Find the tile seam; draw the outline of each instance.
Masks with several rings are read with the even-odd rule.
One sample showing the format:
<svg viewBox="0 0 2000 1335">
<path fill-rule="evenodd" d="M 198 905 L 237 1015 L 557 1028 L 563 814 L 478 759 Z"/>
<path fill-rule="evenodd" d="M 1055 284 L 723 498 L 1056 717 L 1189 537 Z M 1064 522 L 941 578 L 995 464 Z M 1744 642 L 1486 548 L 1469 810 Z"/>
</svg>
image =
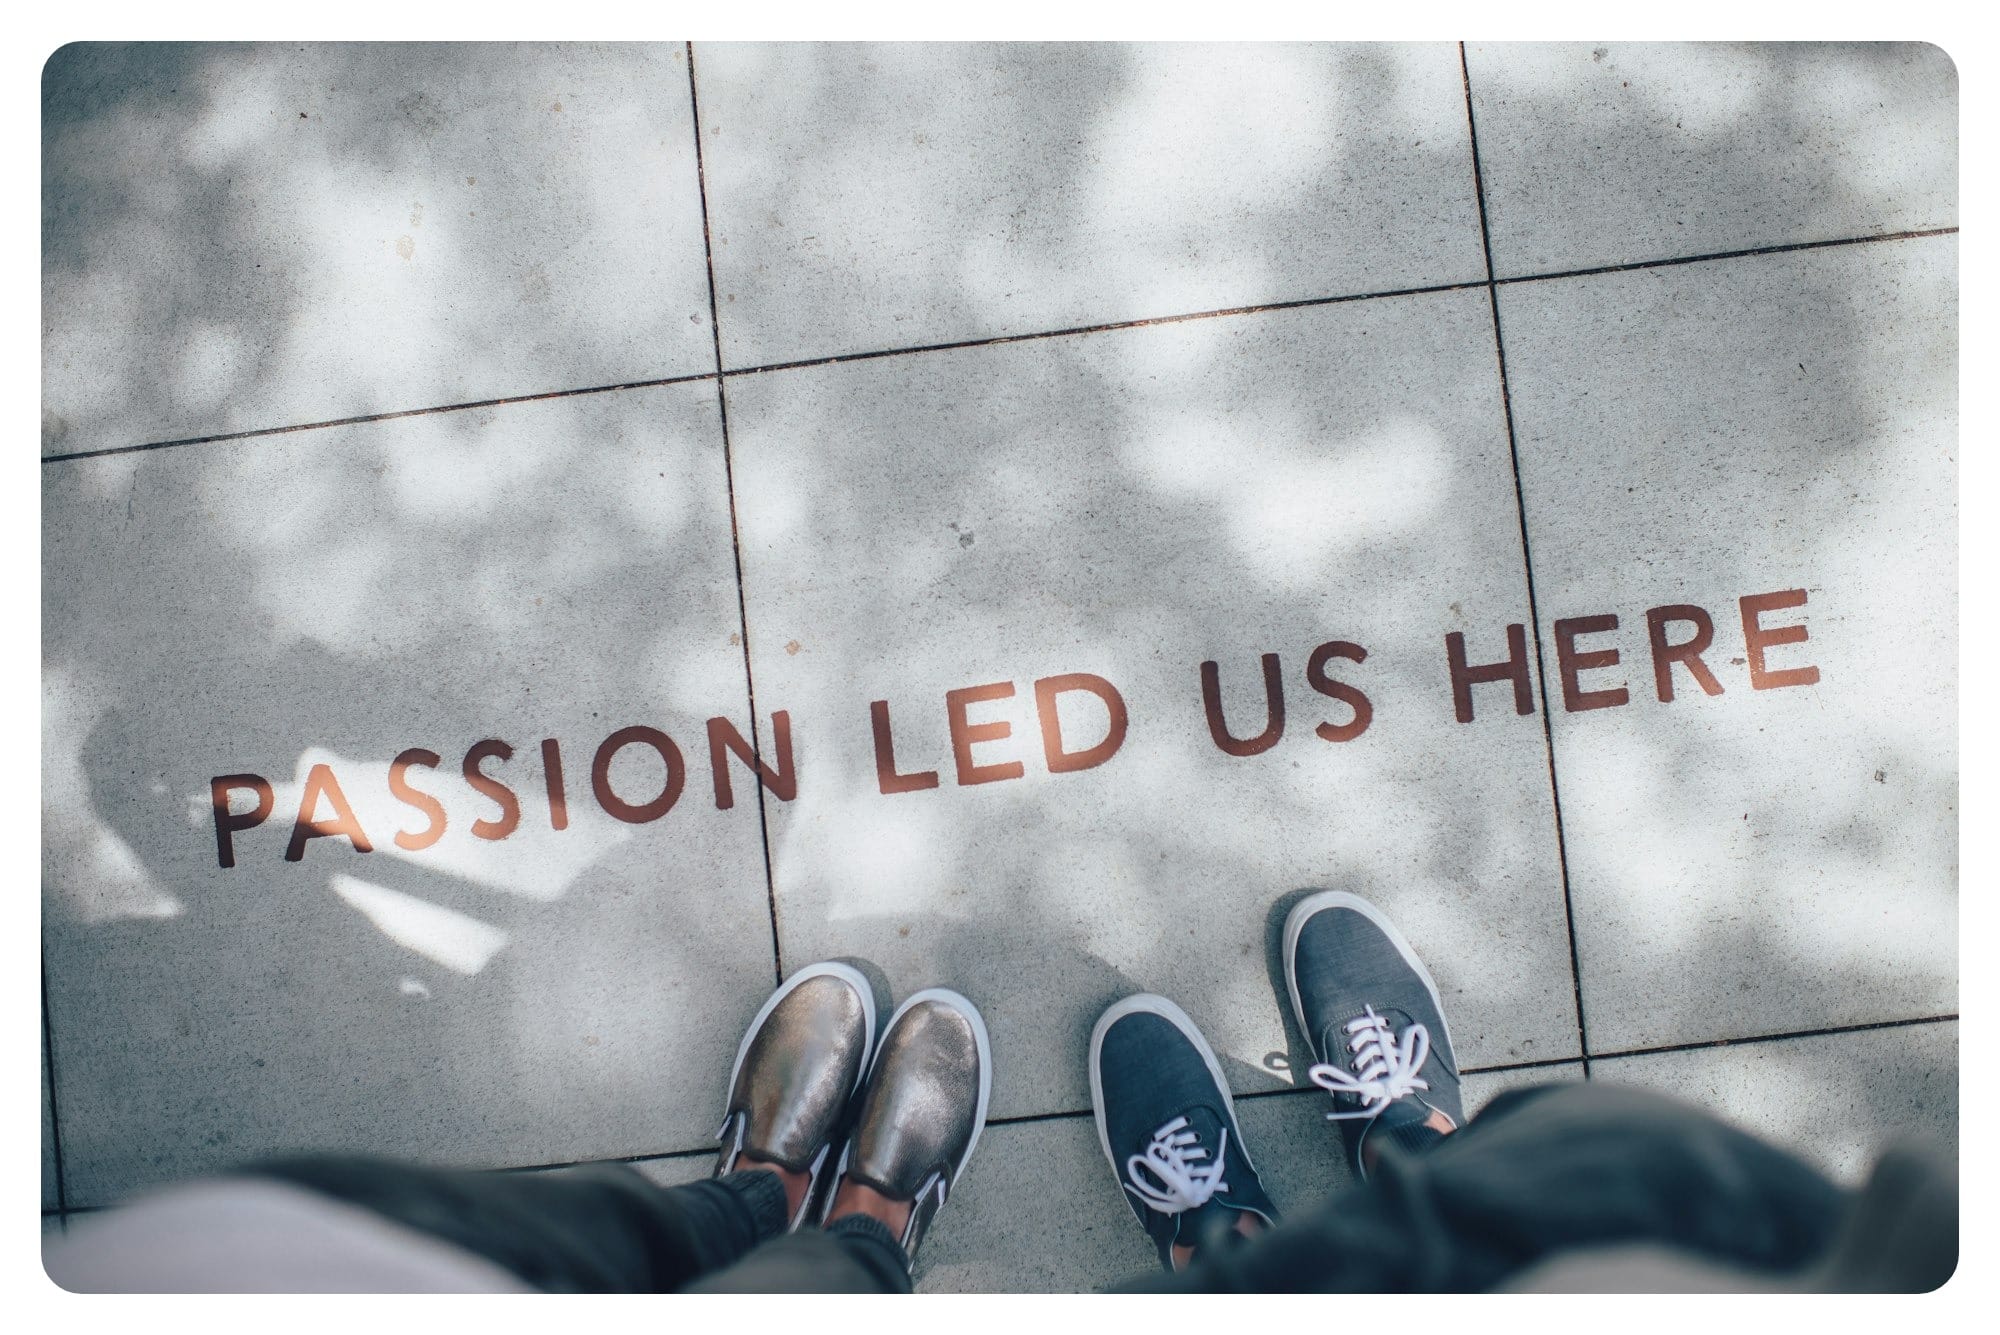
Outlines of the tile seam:
<svg viewBox="0 0 2000 1335">
<path fill-rule="evenodd" d="M 1483 279 L 1349 294 L 1297 299 L 1136 318 L 1012 334 L 994 335 L 869 351 L 841 353 L 726 369 L 722 374 L 727 377 L 749 376 L 922 354 L 1025 343 L 1240 316 L 1485 288 Z"/>
<path fill-rule="evenodd" d="M 604 1165 L 636 1165 L 649 1162 L 674 1161 L 716 1156 L 717 1150 L 714 1144 L 693 1149 L 652 1152 L 595 1159 L 569 1160 L 520 1165 L 509 1165 L 489 1170 L 504 1173 L 527 1173 L 557 1171 L 574 1168 Z"/>
<path fill-rule="evenodd" d="M 1959 1014 L 1954 1012 L 1909 1018 L 1740 1037 L 1731 1037 L 1603 1051 L 1592 1055 L 1596 1061 L 1613 1061 L 1653 1055 L 1871 1032 L 1889 1029 L 1959 1022 Z"/>
<path fill-rule="evenodd" d="M 1567 864 L 1566 835 L 1561 809 L 1558 775 L 1525 500 L 1492 255 L 1490 232 L 1465 44 L 1458 43 L 1478 214 L 1487 274 L 1487 286 L 1497 368 L 1514 485 L 1531 631 L 1534 639 L 1535 667 L 1546 751 L 1559 873 L 1572 978 L 1575 1023 L 1584 1075 L 1589 1078 L 1591 1061 L 1571 885 Z"/>
<path fill-rule="evenodd" d="M 1527 284 L 1798 252 L 1957 235 L 1961 229 L 1950 227 L 1772 245 L 1696 255 L 1668 257 L 1588 268 L 1531 273 L 1507 277 L 1245 305 L 1080 326 L 808 358 L 597 386 L 556 390 L 141 443 L 43 456 L 39 462 L 47 465 L 179 447 L 229 443 L 300 432 L 376 423 L 421 416 L 701 382 L 712 378 L 760 375 L 856 362 L 1080 336 L 1154 326 L 1484 288 Z"/>
<path fill-rule="evenodd" d="M 1572 269 L 1530 273 L 1511 277 L 1496 277 L 1493 281 L 1498 286 L 1554 281 L 1667 267 L 1677 267 L 1753 257 L 1957 235 L 1960 229 L 1955 225 L 1949 227 L 1913 230 L 1802 242 L 1781 243 L 1682 257 L 1668 257 Z"/>
<path fill-rule="evenodd" d="M 750 730 L 759 834 L 765 874 L 775 986 L 783 982 L 782 948 L 771 853 L 761 747 L 761 729 L 757 713 L 738 518 L 733 471 L 733 448 L 729 425 L 717 299 L 694 53 L 691 40 L 684 43 L 703 238 L 713 345 L 716 368 L 714 375 L 721 431 L 743 665 Z"/>
<path fill-rule="evenodd" d="M 1791 1031 L 1615 1051 L 1593 1054 L 1593 1060 L 1614 1060 L 1723 1047 L 1745 1046 L 1935 1024 L 1956 1023 L 1958 1015 L 1953 1013 L 1808 1030 Z M 1461 1072 L 1461 1076 L 1490 1075 L 1583 1065 L 1581 1053 L 1569 1056 L 1469 1068 Z M 988 1126 L 1024 1124 L 1047 1121 L 1095 1117 L 1091 1108 L 989 1118 Z M 1306 1086 L 1232 1092 L 1234 1102 L 1324 1093 L 1315 1087 Z"/>
<path fill-rule="evenodd" d="M 1722 1047 L 1753 1045 L 1889 1029 L 1958 1022 L 1958 1013 L 1950 1013 L 1809 1030 L 1790 1031 L 1598 1053 L 1597 1060 L 1613 1060 Z M 489 1171 L 512 1173 L 550 1171 L 606 1164 L 635 1165 L 648 1162 L 688 1160 L 715 1154 L 713 1145 L 689 1149 L 667 1150 L 601 1158 L 499 1166 Z M 1498 1074 L 1581 1065 L 1580 1055 L 1468 1068 L 1460 1073 L 1465 1076 Z M 988 1126 L 1018 1125 L 1094 1117 L 1094 1110 L 1086 1108 L 988 1118 Z M 1248 1091 L 1231 1095 L 1236 1101 L 1317 1094 L 1322 1092 L 1311 1086 Z M 59 1210 L 42 1210 L 43 1215 L 87 1213 L 109 1208 L 101 1205 L 66 1205 Z"/>
<path fill-rule="evenodd" d="M 1612 265 L 1444 283 L 1235 306 L 1051 329 L 810 357 L 723 369 L 724 377 L 747 376 L 844 364 L 853 362 L 1055 339 L 1196 321 L 1530 283 L 1553 281 L 1656 268 L 1684 266 L 1725 260 L 1958 234 L 1958 226 L 1943 228 L 1770 245 L 1729 251 L 1624 262 Z"/>
<path fill-rule="evenodd" d="M 42 1020 L 45 1076 L 48 1082 L 48 1108 L 51 1148 L 54 1166 L 57 1212 L 68 1211 L 68 1197 L 61 1132 L 52 1016 L 48 994 L 48 971 L 45 941 L 42 953 L 40 985 L 43 1015 Z"/>
<path fill-rule="evenodd" d="M 713 371 L 579 388 L 570 388 L 366 414 L 301 423 L 173 439 L 44 456 L 43 465 L 198 445 L 219 444 L 296 433 L 386 422 L 422 416 L 451 413 L 700 382 L 716 377 Z"/>
</svg>

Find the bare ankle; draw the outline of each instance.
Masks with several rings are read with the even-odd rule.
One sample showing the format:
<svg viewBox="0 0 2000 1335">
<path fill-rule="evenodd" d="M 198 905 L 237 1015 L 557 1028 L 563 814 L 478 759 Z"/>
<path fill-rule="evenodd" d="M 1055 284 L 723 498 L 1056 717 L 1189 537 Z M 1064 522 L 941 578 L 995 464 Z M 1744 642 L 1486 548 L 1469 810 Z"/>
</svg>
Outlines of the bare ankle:
<svg viewBox="0 0 2000 1335">
<path fill-rule="evenodd" d="M 1233 1230 L 1246 1238 L 1255 1237 L 1266 1229 L 1266 1222 L 1259 1216 L 1244 1211 L 1233 1224 Z M 1196 1250 L 1192 1245 L 1176 1244 L 1169 1249 L 1174 1271 L 1184 1270 L 1193 1260 Z"/>
<path fill-rule="evenodd" d="M 1443 1112 L 1433 1109 L 1421 1125 L 1436 1132 L 1441 1136 L 1453 1134 L 1458 1128 Z M 1362 1145 L 1362 1160 L 1365 1169 L 1371 1173 L 1375 1170 L 1380 1153 L 1380 1143 L 1372 1139 Z"/>
</svg>

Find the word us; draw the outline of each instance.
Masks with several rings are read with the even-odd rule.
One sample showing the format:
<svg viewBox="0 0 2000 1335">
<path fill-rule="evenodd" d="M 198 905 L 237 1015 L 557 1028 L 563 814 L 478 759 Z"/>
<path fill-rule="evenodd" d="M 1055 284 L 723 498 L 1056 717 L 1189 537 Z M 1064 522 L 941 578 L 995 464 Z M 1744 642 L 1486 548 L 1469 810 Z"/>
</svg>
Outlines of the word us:
<svg viewBox="0 0 2000 1335">
<path fill-rule="evenodd" d="M 1069 673 L 1040 678 L 1032 684 L 1043 765 L 1053 775 L 1101 766 L 1122 748 L 1130 724 L 1126 702 L 1114 683 L 1092 673 Z M 686 763 L 678 743 L 661 729 L 637 723 L 612 732 L 594 749 L 589 769 L 590 796 L 608 816 L 631 825 L 656 822 L 674 808 L 686 789 Z M 1724 686 L 1705 658 L 1716 636 L 1712 615 L 1697 604 L 1672 604 L 1646 609 L 1644 620 L 1655 694 L 1662 704 L 1675 700 L 1678 670 L 1707 696 L 1724 694 Z M 962 788 L 1024 777 L 1024 760 L 974 752 L 1010 740 L 1012 723 L 971 719 L 974 706 L 1015 697 L 1015 683 L 1004 681 L 947 690 L 944 701 L 955 783 Z M 1551 628 L 1564 712 L 1580 712 L 1627 705 L 1630 683 L 1584 685 L 1583 673 L 1605 673 L 1622 663 L 1621 649 L 1601 642 L 1591 649 L 1580 642 L 1619 630 L 1617 614 L 1556 619 Z M 769 765 L 725 716 L 706 720 L 706 742 L 714 804 L 725 811 L 735 804 L 730 757 L 750 768 L 765 791 L 787 803 L 798 796 L 790 714 L 780 709 L 770 715 L 776 762 Z M 1475 721 L 1475 686 L 1508 684 L 1516 714 L 1533 713 L 1534 691 L 1525 625 L 1506 626 L 1507 657 L 1474 665 L 1462 631 L 1444 636 L 1453 711 L 1459 724 Z M 1739 598 L 1748 684 L 1754 691 L 1816 684 L 1817 666 L 1770 667 L 1768 650 L 1809 640 L 1805 625 L 1766 626 L 1764 616 L 1806 605 L 1806 591 L 1791 589 Z M 1231 757 L 1253 757 L 1278 745 L 1287 723 L 1281 656 L 1267 652 L 1260 657 L 1265 697 L 1262 731 L 1239 737 L 1225 719 L 1218 662 L 1201 662 L 1198 672 L 1206 724 L 1215 747 Z M 359 853 L 375 848 L 329 764 L 314 764 L 305 776 L 284 859 L 301 861 L 311 839 L 341 836 Z M 474 742 L 457 765 L 463 783 L 494 808 L 469 827 L 478 840 L 503 841 L 521 825 L 522 797 L 494 770 L 515 756 L 513 745 L 499 738 Z M 1360 644 L 1334 639 L 1308 654 L 1303 677 L 1312 690 L 1347 707 L 1346 720 L 1317 722 L 1312 732 L 1328 744 L 1350 742 L 1369 730 L 1374 706 L 1363 690 L 1331 675 L 1335 661 L 1363 664 L 1369 655 Z M 215 776 L 210 783 L 217 856 L 222 869 L 235 866 L 234 834 L 263 825 L 275 812 L 275 788 L 258 773 Z M 441 840 L 449 823 L 443 802 L 411 782 L 412 770 L 437 770 L 444 762 L 439 753 L 417 746 L 397 754 L 386 775 L 389 794 L 424 822 L 419 830 L 398 829 L 392 837 L 397 848 L 418 852 Z M 888 700 L 869 705 L 877 786 L 884 797 L 938 788 L 939 769 L 899 769 Z M 660 790 L 641 801 L 613 789 L 612 764 L 630 746 L 651 750 L 665 767 Z M 1068 693 L 1087 693 L 1104 704 L 1109 722 L 1104 738 L 1079 748 L 1063 735 L 1058 702 Z M 551 737 L 540 741 L 546 819 L 556 832 L 569 825 L 569 796 L 562 743 Z M 252 799 L 240 810 L 233 799 L 241 793 Z"/>
</svg>

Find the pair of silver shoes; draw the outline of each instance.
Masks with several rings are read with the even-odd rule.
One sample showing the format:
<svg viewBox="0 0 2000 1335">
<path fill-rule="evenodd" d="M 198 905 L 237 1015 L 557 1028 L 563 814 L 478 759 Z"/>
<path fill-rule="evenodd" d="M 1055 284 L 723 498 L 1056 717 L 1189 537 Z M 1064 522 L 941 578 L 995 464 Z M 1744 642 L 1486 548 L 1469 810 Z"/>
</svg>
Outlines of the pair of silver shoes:
<svg viewBox="0 0 2000 1335">
<path fill-rule="evenodd" d="M 913 1207 L 900 1241 L 908 1262 L 963 1171 L 984 1126 L 991 1085 L 990 1045 L 983 1019 L 967 998 L 945 988 L 919 991 L 896 1008 L 877 1042 L 873 989 L 864 976 L 846 964 L 825 962 L 798 970 L 763 1004 L 739 1046 L 722 1128 L 716 1176 L 737 1170 L 745 1156 L 809 1175 L 811 1184 L 788 1227 L 796 1229 L 816 1211 L 823 1221 L 842 1182 L 854 1182 Z"/>
</svg>

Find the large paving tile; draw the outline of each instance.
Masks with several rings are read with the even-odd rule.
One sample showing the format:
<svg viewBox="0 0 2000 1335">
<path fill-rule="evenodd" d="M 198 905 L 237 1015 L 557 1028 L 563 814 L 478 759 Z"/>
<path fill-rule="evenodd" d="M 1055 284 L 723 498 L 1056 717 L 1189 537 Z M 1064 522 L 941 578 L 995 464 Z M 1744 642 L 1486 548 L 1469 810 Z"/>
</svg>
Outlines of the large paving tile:
<svg viewBox="0 0 2000 1335">
<path fill-rule="evenodd" d="M 1605 1051 L 1946 1014 L 1957 1010 L 1956 239 L 1941 236 L 1503 288 L 1502 311 L 1547 664 L 1557 676 L 1556 622 L 1615 615 L 1617 629 L 1577 635 L 1576 653 L 1619 652 L 1616 665 L 1578 668 L 1577 692 L 1627 691 L 1624 705 L 1594 694 L 1553 722 L 1589 1043 Z M 1689 667 L 1671 665 L 1673 700 L 1660 701 L 1646 614 L 1669 604 L 1704 608 L 1714 636 L 1702 659 L 1721 694 L 1709 695 Z M 1759 612 L 1766 678 L 1757 686 L 1740 599 L 1801 590 L 1804 604 Z M 1695 637 L 1695 621 L 1662 623 L 1670 646 Z M 1809 639 L 1785 644 L 1782 628 L 1799 626 Z"/>
<path fill-rule="evenodd" d="M 1504 653 L 1504 626 L 1528 620 L 1514 496 L 1484 292 L 1454 292 L 738 377 L 728 390 L 757 704 L 791 715 L 798 793 L 768 811 L 785 963 L 851 954 L 879 965 L 900 996 L 931 983 L 960 987 L 984 1009 L 995 1040 L 996 1116 L 1087 1108 L 1082 1052 L 1100 1008 L 1135 989 L 1173 994 L 1202 1023 L 1243 1089 L 1283 1085 L 1288 1036 L 1272 982 L 1282 896 L 1307 885 L 1343 885 L 1375 898 L 1397 917 L 1438 975 L 1467 1066 L 1574 1054 L 1572 988 L 1541 720 L 1515 714 L 1507 685 L 1482 686 L 1476 726 L 1455 722 L 1445 635 L 1463 627 L 1477 659 Z M 1130 724 L 1122 747 L 1099 767 L 1051 773 L 1040 738 L 1034 681 L 1068 673 L 1096 674 L 1119 691 Z M 1228 727 L 1241 739 L 1266 731 L 1261 655 L 1278 655 L 1287 727 L 1261 755 L 1224 755 L 1205 722 L 1201 663 L 1215 660 Z M 1323 740 L 1356 722 L 1354 709 L 1307 686 L 1308 655 L 1336 639 L 1361 646 L 1365 663 L 1332 660 L 1331 675 L 1365 692 L 1372 721 L 1348 741 Z M 937 772 L 937 787 L 884 794 L 878 772 L 870 702 L 886 701 L 897 773 Z M 1066 753 L 1107 736 L 1108 707 L 1079 692 L 1057 702 Z M 947 691 L 1012 682 L 1012 697 L 965 703 L 970 770 L 958 773 L 947 718 Z"/>
<path fill-rule="evenodd" d="M 44 69 L 44 454 L 56 454 L 432 405 L 696 373 L 714 368 L 704 250 L 684 47 L 679 44 L 87 44 L 62 47 Z"/>
<path fill-rule="evenodd" d="M 1485 278 L 1459 57 L 1451 43 L 1420 45 L 1072 44 L 696 45 L 706 177 L 726 364 L 740 366 L 1307 298 Z"/>
<path fill-rule="evenodd" d="M 918 1292 L 1082 1292 L 1100 1289 L 1157 1267 L 1156 1253 L 1124 1202 L 1099 1145 L 1094 1120 L 1087 1115 L 987 1127 L 964 1176 L 931 1229 L 919 1253 L 913 1278 Z"/>
<path fill-rule="evenodd" d="M 1093 1117 L 1086 1115 L 989 1127 L 964 1178 L 920 1251 L 916 1280 L 919 1292 L 1096 1291 L 1151 1272 L 1158 1264 L 1151 1242 L 1138 1225 L 1102 1152 Z M 1282 1213 L 1303 1212 L 1331 1193 L 1353 1186 L 1337 1131 L 1323 1116 L 1331 1105 L 1317 1090 L 1238 1100 L 1237 1116 L 1266 1188 Z M 1466 1110 L 1473 1115 L 1498 1091 L 1516 1084 L 1578 1078 L 1577 1066 L 1470 1075 L 1465 1082 Z"/>
<path fill-rule="evenodd" d="M 1738 1044 L 1600 1060 L 1593 1064 L 1593 1078 L 1647 1085 L 1706 1107 L 1732 1122 L 1790 1150 L 1849 1186 L 1863 1182 L 1879 1153 L 1900 1139 L 1921 1139 L 1955 1155 L 1958 1142 L 1958 1024 L 1948 1021 L 1774 1041 Z"/>
<path fill-rule="evenodd" d="M 709 790 L 703 720 L 720 714 L 748 727 L 722 455 L 713 386 L 697 384 L 66 463 L 44 467 L 44 917 L 61 1129 L 72 1206 L 273 1150 L 338 1147 L 476 1164 L 528 1164 L 695 1149 L 709 1140 L 737 1037 L 773 982 L 770 931 L 755 806 L 718 811 Z M 653 821 L 613 821 L 593 794 L 593 755 L 612 733 L 637 724 L 665 730 L 684 758 L 684 791 Z M 314 766 L 328 766 L 373 852 L 331 833 L 285 858 Z M 272 785 L 273 816 L 231 837 L 234 867 L 220 867 L 210 780 L 247 772 Z M 390 795 L 391 758 L 421 746 L 442 760 L 404 780 L 443 805 L 443 838 L 416 851 L 395 842 L 431 830 L 433 819 Z M 461 779 L 461 760 L 484 739 L 503 739 L 516 754 L 483 764 L 516 797 L 519 824 L 502 838 L 503 807 Z M 643 745 L 620 751 L 608 774 L 614 801 L 644 805 L 667 773 Z M 543 740 L 558 741 L 567 827 L 553 829 Z M 332 826 L 339 813 L 323 795 L 310 818 Z"/>
<path fill-rule="evenodd" d="M 1507 276 L 1957 225 L 1957 75 L 1949 55 L 1928 44 L 1583 43 L 1470 43 L 1466 52 L 1496 274 Z"/>
</svg>

